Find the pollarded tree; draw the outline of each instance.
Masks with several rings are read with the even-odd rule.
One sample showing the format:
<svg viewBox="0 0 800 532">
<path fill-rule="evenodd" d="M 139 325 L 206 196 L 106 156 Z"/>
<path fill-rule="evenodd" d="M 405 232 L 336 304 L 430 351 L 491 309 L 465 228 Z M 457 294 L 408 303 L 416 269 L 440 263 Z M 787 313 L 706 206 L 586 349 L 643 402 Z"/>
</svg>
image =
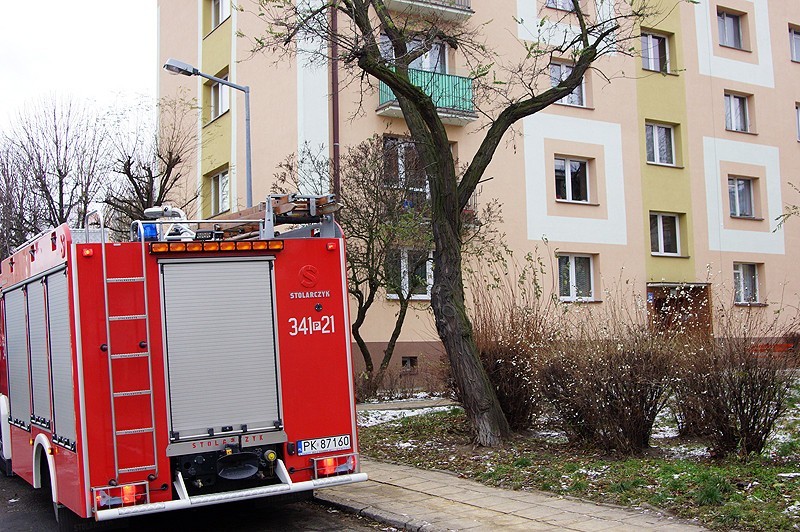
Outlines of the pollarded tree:
<svg viewBox="0 0 800 532">
<path fill-rule="evenodd" d="M 639 23 L 657 14 L 649 0 L 596 0 L 589 9 L 588 1 L 553 0 L 562 20 L 515 20 L 532 37 L 519 43 L 519 56 L 511 61 L 493 52 L 482 40 L 481 32 L 492 26 L 474 28 L 467 22 L 454 21 L 435 15 L 411 16 L 389 10 L 386 0 L 258 0 L 256 14 L 266 23 L 266 31 L 254 39 L 256 51 L 310 54 L 312 60 L 337 61 L 347 76 L 369 86 L 376 79 L 386 84 L 395 95 L 427 175 L 431 198 L 432 224 L 434 244 L 434 283 L 431 296 L 437 330 L 450 360 L 453 376 L 479 445 L 498 446 L 511 432 L 479 358 L 465 304 L 462 268 L 463 219 L 461 214 L 504 137 L 516 123 L 571 95 L 589 68 L 599 68 L 597 61 L 607 54 L 629 53 L 632 39 L 638 38 Z M 475 93 L 482 96 L 475 104 L 484 121 L 483 139 L 460 179 L 444 125 L 431 94 L 413 82 L 411 63 L 440 46 L 441 42 L 458 51 L 475 79 Z M 550 70 L 551 59 L 569 60 L 572 68 L 554 74 Z M 310 40 L 327 46 L 308 46 Z"/>
</svg>

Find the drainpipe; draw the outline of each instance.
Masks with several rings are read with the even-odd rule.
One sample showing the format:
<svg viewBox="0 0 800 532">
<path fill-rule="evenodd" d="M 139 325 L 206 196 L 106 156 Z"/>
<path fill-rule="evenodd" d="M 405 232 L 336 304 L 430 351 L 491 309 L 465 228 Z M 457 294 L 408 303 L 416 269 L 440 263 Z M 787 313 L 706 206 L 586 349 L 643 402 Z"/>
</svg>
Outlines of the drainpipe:
<svg viewBox="0 0 800 532">
<path fill-rule="evenodd" d="M 336 6 L 331 6 L 331 31 L 333 38 L 331 45 L 331 80 L 332 102 L 332 140 L 333 148 L 332 152 L 333 164 L 333 191 L 337 199 L 340 198 L 340 141 L 339 118 L 339 99 L 338 44 L 337 40 L 338 26 L 338 19 Z"/>
</svg>

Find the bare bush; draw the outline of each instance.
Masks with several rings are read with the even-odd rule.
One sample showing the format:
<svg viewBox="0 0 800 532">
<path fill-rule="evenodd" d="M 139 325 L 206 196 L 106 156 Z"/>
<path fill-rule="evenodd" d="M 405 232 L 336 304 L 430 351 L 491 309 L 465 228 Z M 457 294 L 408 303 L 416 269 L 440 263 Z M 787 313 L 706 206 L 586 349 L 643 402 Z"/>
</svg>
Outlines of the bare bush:
<svg viewBox="0 0 800 532">
<path fill-rule="evenodd" d="M 544 264 L 533 254 L 528 255 L 521 264 L 509 258 L 507 251 L 501 249 L 468 275 L 470 289 L 474 334 L 481 360 L 512 430 L 527 429 L 541 408 L 541 397 L 536 376 L 536 371 L 541 353 L 547 350 L 557 332 L 557 316 L 560 311 L 558 303 L 550 297 L 544 297 L 541 284 L 545 269 Z"/>
<path fill-rule="evenodd" d="M 541 367 L 540 374 L 544 394 L 559 416 L 569 439 L 573 442 L 590 445 L 608 451 L 635 453 L 648 447 L 655 419 L 668 400 L 673 379 L 673 364 L 676 342 L 668 333 L 654 331 L 642 323 L 612 324 L 613 328 L 603 331 L 604 325 L 587 322 L 587 326 L 579 328 L 573 337 L 566 340 Z"/>
<path fill-rule="evenodd" d="M 607 452 L 638 453 L 648 447 L 655 419 L 669 399 L 674 378 L 674 360 L 682 345 L 682 335 L 652 327 L 644 301 L 627 290 L 604 291 L 605 303 L 600 307 L 570 305 L 570 311 L 564 314 L 563 333 L 540 366 L 539 373 L 543 394 L 554 410 L 571 442 L 598 448 Z M 620 288 L 628 283 L 619 283 Z"/>
<path fill-rule="evenodd" d="M 683 412 L 684 432 L 698 434 L 709 439 L 712 456 L 721 457 L 734 453 L 744 458 L 761 453 L 778 420 L 786 411 L 793 381 L 796 375 L 793 357 L 796 357 L 796 343 L 792 341 L 797 318 L 789 319 L 780 312 L 774 314 L 763 308 L 729 308 L 721 306 L 715 312 L 715 336 L 705 340 L 697 339 L 683 357 L 679 366 L 680 378 L 676 387 L 676 400 L 679 412 Z"/>
</svg>

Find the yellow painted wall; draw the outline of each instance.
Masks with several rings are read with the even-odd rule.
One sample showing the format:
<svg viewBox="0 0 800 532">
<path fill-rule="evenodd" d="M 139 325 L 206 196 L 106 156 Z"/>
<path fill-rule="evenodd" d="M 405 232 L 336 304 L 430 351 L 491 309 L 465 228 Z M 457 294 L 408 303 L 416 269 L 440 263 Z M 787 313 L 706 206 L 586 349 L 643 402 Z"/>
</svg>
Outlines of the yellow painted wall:
<svg viewBox="0 0 800 532">
<path fill-rule="evenodd" d="M 666 74 L 643 69 L 640 57 L 636 59 L 637 106 L 639 119 L 640 151 L 643 205 L 642 216 L 645 238 L 645 264 L 647 280 L 651 282 L 695 282 L 694 249 L 690 171 L 686 147 L 688 140 L 684 67 L 682 52 L 680 11 L 675 9 L 664 18 L 659 17 L 654 33 L 668 36 L 670 72 Z M 667 257 L 650 255 L 649 216 L 650 211 L 665 213 L 680 213 L 680 257 Z M 662 123 L 673 126 L 675 161 L 675 166 L 664 166 L 646 162 L 645 122 Z"/>
</svg>

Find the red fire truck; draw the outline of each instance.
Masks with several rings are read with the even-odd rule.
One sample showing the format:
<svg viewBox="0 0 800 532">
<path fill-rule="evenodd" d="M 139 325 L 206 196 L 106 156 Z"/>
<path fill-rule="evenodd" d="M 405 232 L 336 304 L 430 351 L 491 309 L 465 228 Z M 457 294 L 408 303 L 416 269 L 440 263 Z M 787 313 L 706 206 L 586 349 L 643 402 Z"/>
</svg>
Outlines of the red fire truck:
<svg viewBox="0 0 800 532">
<path fill-rule="evenodd" d="M 67 529 L 90 518 L 99 521 L 260 497 L 309 495 L 313 489 L 367 480 L 359 468 L 350 346 L 344 239 L 332 216 L 338 206 L 333 196 L 284 195 L 267 198 L 262 219 L 226 221 L 186 220 L 178 208 L 149 209 L 158 219 L 133 222 L 130 242 L 108 242 L 105 229 L 71 230 L 64 224 L 28 242 L 0 264 L 2 285 L 0 368 L 0 462 L 7 474 L 17 474 L 36 488 L 50 488 L 60 527 Z M 293 224 L 286 233 L 275 232 L 279 224 Z"/>
</svg>

